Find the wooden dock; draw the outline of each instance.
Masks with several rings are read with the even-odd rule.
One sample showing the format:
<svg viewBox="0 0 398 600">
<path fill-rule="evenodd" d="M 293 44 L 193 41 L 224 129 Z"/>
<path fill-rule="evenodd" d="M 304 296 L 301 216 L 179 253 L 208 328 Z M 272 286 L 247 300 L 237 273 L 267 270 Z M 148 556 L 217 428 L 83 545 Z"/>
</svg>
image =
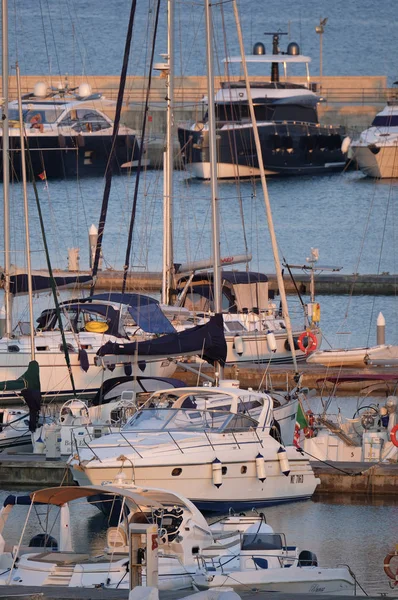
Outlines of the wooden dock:
<svg viewBox="0 0 398 600">
<path fill-rule="evenodd" d="M 128 590 L 115 590 L 100 588 L 76 588 L 52 586 L 48 587 L 18 586 L 5 586 L 0 589 L 0 600 L 116 600 L 128 600 Z M 307 598 L 313 600 L 335 600 L 336 596 L 321 594 L 310 594 L 282 593 L 272 592 L 272 600 L 303 600 Z M 159 600 L 180 600 L 195 593 L 194 590 L 185 589 L 187 590 L 165 591 L 159 592 Z M 269 600 L 271 593 L 264 591 L 252 590 L 239 591 L 239 596 L 244 600 Z M 339 599 L 344 600 L 351 600 L 353 596 L 343 595 L 338 595 Z M 368 600 L 380 600 L 380 596 L 367 596 Z M 226 587 L 226 591 L 232 588 Z"/>
</svg>

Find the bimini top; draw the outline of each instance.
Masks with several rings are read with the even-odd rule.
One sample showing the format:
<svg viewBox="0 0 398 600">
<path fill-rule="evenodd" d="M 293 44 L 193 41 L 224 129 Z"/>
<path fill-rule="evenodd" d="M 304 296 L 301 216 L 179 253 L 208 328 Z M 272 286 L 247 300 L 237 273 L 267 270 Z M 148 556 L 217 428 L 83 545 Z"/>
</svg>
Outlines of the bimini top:
<svg viewBox="0 0 398 600">
<path fill-rule="evenodd" d="M 311 62 L 311 58 L 307 56 L 299 55 L 277 54 L 264 54 L 262 55 L 249 55 L 245 56 L 245 61 L 248 63 L 255 63 L 259 64 L 266 63 L 307 63 L 307 64 Z M 226 57 L 222 62 L 230 64 L 235 63 L 242 63 L 242 56 L 233 56 L 231 57 Z"/>
<path fill-rule="evenodd" d="M 264 274 L 258 272 L 234 271 L 222 271 L 221 277 L 223 281 L 233 284 L 251 284 L 263 282 L 268 282 L 268 277 Z M 214 275 L 213 271 L 197 272 L 192 278 L 192 282 L 207 280 L 212 283 Z M 179 279 L 179 285 L 184 281 L 189 279 L 189 275 L 183 276 Z"/>
<path fill-rule="evenodd" d="M 66 503 L 82 498 L 86 498 L 100 494 L 108 494 L 112 497 L 116 495 L 122 497 L 140 507 L 157 508 L 162 508 L 168 506 L 178 506 L 190 511 L 192 514 L 199 515 L 204 519 L 196 507 L 186 498 L 178 493 L 158 488 L 144 487 L 137 487 L 132 484 L 124 485 L 116 482 L 112 485 L 96 486 L 68 486 L 47 488 L 30 493 L 31 502 L 49 504 L 57 506 L 61 506 Z"/>
</svg>

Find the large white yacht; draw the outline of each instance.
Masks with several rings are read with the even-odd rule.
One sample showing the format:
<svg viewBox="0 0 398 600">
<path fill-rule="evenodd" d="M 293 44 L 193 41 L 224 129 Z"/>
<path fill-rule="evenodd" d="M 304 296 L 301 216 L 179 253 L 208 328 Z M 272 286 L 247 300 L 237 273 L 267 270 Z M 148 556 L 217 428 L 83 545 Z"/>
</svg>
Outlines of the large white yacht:
<svg viewBox="0 0 398 600">
<path fill-rule="evenodd" d="M 157 485 L 186 495 L 203 511 L 225 511 L 232 507 L 236 510 L 308 498 L 312 495 L 319 481 L 314 475 L 307 458 L 291 446 L 285 448 L 270 434 L 274 418 L 272 398 L 267 394 L 237 388 L 235 381 L 225 381 L 218 387 L 199 387 L 164 390 L 153 394 L 149 399 L 145 408 L 136 413 L 119 433 L 102 437 L 89 443 L 71 462 L 73 476 L 79 485 L 100 485 L 122 476 L 138 485 Z M 217 409 L 206 408 L 217 400 Z M 250 404 L 255 411 L 256 419 L 251 416 Z M 221 400 L 225 401 L 225 410 L 221 410 Z"/>
<path fill-rule="evenodd" d="M 353 154 L 353 158 L 357 163 L 360 169 L 367 175 L 376 178 L 394 178 L 398 177 L 398 100 L 389 102 L 384 109 L 376 115 L 370 127 L 362 132 L 358 140 L 354 140 L 351 144 L 351 149 Z"/>
</svg>

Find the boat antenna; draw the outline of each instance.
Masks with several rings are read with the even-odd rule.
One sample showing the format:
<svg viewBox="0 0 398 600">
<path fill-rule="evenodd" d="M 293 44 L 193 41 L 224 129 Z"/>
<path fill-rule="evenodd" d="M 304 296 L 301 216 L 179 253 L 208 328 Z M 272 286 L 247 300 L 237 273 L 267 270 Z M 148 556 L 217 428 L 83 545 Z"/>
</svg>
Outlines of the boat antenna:
<svg viewBox="0 0 398 600">
<path fill-rule="evenodd" d="M 90 291 L 90 297 L 94 294 L 96 281 L 101 253 L 103 235 L 107 213 L 112 180 L 114 161 L 115 163 L 115 150 L 116 146 L 125 87 L 131 44 L 133 26 L 137 0 L 132 0 L 124 53 L 123 61 L 120 79 L 112 136 L 111 149 L 105 173 L 105 184 L 102 204 L 99 222 L 97 239 L 93 263 L 92 274 L 93 280 Z"/>
<path fill-rule="evenodd" d="M 255 115 L 247 69 L 243 40 L 237 4 L 236 0 L 232 0 L 233 7 L 238 37 L 246 87 L 247 96 L 250 112 L 257 155 L 265 206 L 275 266 L 277 282 L 281 299 L 282 309 L 282 315 L 285 320 L 288 339 L 292 355 L 295 372 L 297 376 L 298 370 L 291 323 L 288 308 L 284 282 L 280 262 L 271 208 L 266 181 L 260 141 L 258 132 L 257 121 Z"/>
<path fill-rule="evenodd" d="M 214 307 L 215 313 L 222 313 L 221 278 L 220 243 L 219 212 L 219 203 L 217 173 L 216 125 L 214 99 L 214 77 L 212 36 L 213 32 L 212 25 L 211 4 L 211 0 L 205 0 L 206 39 L 207 77 L 208 113 L 209 135 L 210 169 L 211 181 L 212 213 L 212 232 L 213 266 Z M 223 380 L 224 370 L 220 363 L 215 363 L 215 370 L 218 374 L 219 378 Z"/>
<path fill-rule="evenodd" d="M 155 47 L 160 7 L 160 0 L 158 0 L 155 18 L 155 25 L 154 29 L 148 79 L 142 126 L 141 135 L 141 140 L 140 149 L 136 173 L 132 211 L 130 222 L 127 245 L 123 270 L 122 294 L 124 294 L 126 290 L 128 269 L 129 269 L 130 257 L 135 220 L 138 197 L 139 186 L 144 144 L 144 140 L 146 129 L 147 116 L 149 109 L 149 96 L 151 87 L 154 58 Z"/>
<path fill-rule="evenodd" d="M 289 35 L 288 32 L 283 32 L 277 31 L 279 32 L 264 32 L 264 35 L 268 35 L 272 36 L 272 55 L 276 55 L 280 54 L 280 50 L 279 45 L 280 36 L 285 35 Z M 279 82 L 279 64 L 276 62 L 271 64 L 271 82 L 275 82 L 275 83 Z"/>
<path fill-rule="evenodd" d="M 10 224 L 9 201 L 9 163 L 10 159 L 9 150 L 9 121 L 8 117 L 9 111 L 9 70 L 8 47 L 8 0 L 2 0 L 2 93 L 3 97 L 2 116 L 2 127 L 3 131 L 2 140 L 3 191 L 4 215 L 4 285 L 6 320 L 6 336 L 10 337 L 12 333 L 12 297 L 10 289 Z"/>
</svg>

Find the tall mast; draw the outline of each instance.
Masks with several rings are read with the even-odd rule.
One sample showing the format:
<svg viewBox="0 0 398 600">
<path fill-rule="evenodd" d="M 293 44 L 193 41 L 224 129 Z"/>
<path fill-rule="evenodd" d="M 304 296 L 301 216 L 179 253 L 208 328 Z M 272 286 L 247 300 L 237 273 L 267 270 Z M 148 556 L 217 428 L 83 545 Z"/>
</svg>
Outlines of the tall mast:
<svg viewBox="0 0 398 600">
<path fill-rule="evenodd" d="M 31 265 L 30 239 L 29 222 L 29 215 L 27 189 L 26 162 L 25 157 L 25 131 L 23 119 L 22 103 L 19 65 L 17 61 L 16 66 L 17 89 L 19 114 L 20 132 L 21 164 L 22 170 L 23 193 L 24 203 L 25 233 L 25 237 L 27 260 L 28 290 L 29 304 L 30 327 L 31 349 L 31 360 L 35 360 L 34 320 L 33 309 L 33 291 Z"/>
<path fill-rule="evenodd" d="M 164 156 L 164 189 L 163 212 L 163 270 L 162 293 L 162 300 L 163 304 L 171 304 L 171 290 L 173 286 L 173 237 L 172 233 L 173 223 L 173 142 L 174 120 L 174 0 L 168 0 L 168 49 L 167 62 L 168 66 L 166 83 L 167 93 L 167 113 L 166 140 Z"/>
<path fill-rule="evenodd" d="M 210 168 L 211 184 L 212 208 L 212 235 L 213 265 L 214 309 L 216 313 L 222 313 L 221 278 L 220 251 L 219 205 L 217 174 L 216 128 L 214 97 L 214 76 L 213 57 L 211 4 L 210 0 L 205 0 L 206 39 L 207 77 L 208 111 L 209 135 Z M 219 373 L 221 380 L 223 377 L 223 368 L 218 364 Z"/>
<path fill-rule="evenodd" d="M 4 219 L 4 274 L 5 278 L 4 283 L 5 302 L 6 316 L 6 335 L 10 336 L 12 332 L 12 300 L 10 290 L 10 225 L 9 202 L 9 131 L 8 108 L 9 94 L 8 83 L 9 71 L 8 48 L 8 0 L 2 0 L 2 92 L 4 104 L 3 103 L 2 125 L 3 129 L 2 142 L 3 183 Z"/>
<path fill-rule="evenodd" d="M 263 194 L 273 254 L 278 286 L 281 298 L 283 318 L 285 319 L 287 333 L 295 370 L 297 373 L 297 364 L 293 337 L 285 290 L 274 227 L 271 208 L 266 181 L 261 147 L 251 93 L 246 62 L 242 35 L 239 17 L 236 0 L 232 0 L 237 31 L 241 57 L 251 118 L 260 173 Z"/>
</svg>

